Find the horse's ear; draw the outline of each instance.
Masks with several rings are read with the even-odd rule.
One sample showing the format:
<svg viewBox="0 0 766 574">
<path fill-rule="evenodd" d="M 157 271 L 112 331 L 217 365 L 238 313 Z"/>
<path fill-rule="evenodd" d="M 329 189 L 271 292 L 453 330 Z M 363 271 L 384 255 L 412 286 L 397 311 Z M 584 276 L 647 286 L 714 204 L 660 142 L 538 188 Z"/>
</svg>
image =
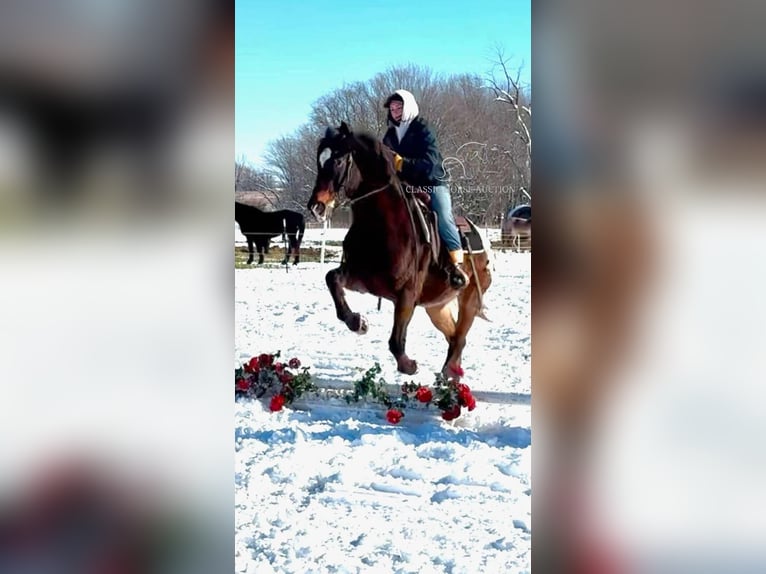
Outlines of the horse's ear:
<svg viewBox="0 0 766 574">
<path fill-rule="evenodd" d="M 351 131 L 349 126 L 344 120 L 341 124 L 339 131 L 340 131 L 341 135 L 347 136 L 351 134 Z"/>
<path fill-rule="evenodd" d="M 328 139 L 328 140 L 333 138 L 338 134 L 337 129 L 332 127 L 328 127 L 325 132 L 324 137 L 324 139 Z"/>
</svg>

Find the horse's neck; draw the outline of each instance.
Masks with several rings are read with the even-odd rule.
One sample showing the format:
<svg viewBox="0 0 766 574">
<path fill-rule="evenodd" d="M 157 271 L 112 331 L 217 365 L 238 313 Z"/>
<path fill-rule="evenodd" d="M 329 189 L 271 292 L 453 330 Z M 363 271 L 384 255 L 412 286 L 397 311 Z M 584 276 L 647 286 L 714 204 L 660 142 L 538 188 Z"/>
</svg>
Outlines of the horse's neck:
<svg viewBox="0 0 766 574">
<path fill-rule="evenodd" d="M 412 234 L 409 211 L 405 202 L 406 200 L 399 186 L 393 181 L 387 185 L 383 184 L 365 186 L 361 191 L 365 194 L 373 194 L 368 197 L 360 198 L 351 209 L 354 215 L 354 222 L 358 222 L 360 226 L 370 226 L 374 228 L 384 228 L 388 236 L 408 236 Z M 380 190 L 385 185 L 386 189 Z"/>
</svg>

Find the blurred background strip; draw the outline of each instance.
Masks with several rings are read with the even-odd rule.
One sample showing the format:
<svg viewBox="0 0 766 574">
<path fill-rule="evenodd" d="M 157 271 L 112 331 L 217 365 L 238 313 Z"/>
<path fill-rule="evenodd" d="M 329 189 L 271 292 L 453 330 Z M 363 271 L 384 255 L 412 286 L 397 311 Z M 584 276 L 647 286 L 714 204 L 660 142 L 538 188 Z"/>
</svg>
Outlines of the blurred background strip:
<svg viewBox="0 0 766 574">
<path fill-rule="evenodd" d="M 56 573 L 233 572 L 232 395 L 215 384 L 229 379 L 233 331 L 231 256 L 234 38 L 234 3 L 196 0 L 182 2 L 9 0 L 0 10 L 0 355 L 0 571 Z"/>
</svg>

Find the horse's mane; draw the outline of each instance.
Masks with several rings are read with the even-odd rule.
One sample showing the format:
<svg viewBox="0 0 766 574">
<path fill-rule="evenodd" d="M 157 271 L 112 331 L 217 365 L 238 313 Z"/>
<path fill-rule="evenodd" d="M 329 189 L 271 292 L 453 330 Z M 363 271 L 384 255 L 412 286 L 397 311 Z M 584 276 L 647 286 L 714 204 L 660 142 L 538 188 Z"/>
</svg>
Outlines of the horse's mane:
<svg viewBox="0 0 766 574">
<path fill-rule="evenodd" d="M 366 132 L 353 132 L 352 135 L 356 140 L 367 152 L 378 155 L 383 155 L 385 150 L 389 149 L 387 146 L 383 145 L 379 139 Z"/>
<path fill-rule="evenodd" d="M 366 132 L 353 132 L 352 136 L 365 152 L 375 157 L 379 157 L 385 161 L 386 171 L 389 177 L 396 175 L 393 161 L 394 157 L 394 151 L 383 143 L 377 138 Z"/>
</svg>

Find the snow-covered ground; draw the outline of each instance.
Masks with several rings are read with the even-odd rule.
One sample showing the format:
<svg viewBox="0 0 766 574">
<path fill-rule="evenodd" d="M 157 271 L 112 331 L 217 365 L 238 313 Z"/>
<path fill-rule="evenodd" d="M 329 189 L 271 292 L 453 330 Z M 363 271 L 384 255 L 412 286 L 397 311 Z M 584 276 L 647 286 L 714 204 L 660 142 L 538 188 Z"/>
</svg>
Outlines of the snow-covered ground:
<svg viewBox="0 0 766 574">
<path fill-rule="evenodd" d="M 485 296 L 492 322 L 475 321 L 463 356 L 464 380 L 473 390 L 507 393 L 509 404 L 478 403 L 475 410 L 448 424 L 435 415 L 406 418 L 395 427 L 384 420 L 385 409 L 317 407 L 309 411 L 287 410 L 273 414 L 260 401 L 240 400 L 235 403 L 236 459 L 236 567 L 238 572 L 493 573 L 530 571 L 531 452 L 530 373 L 530 255 L 495 252 L 494 283 Z M 378 312 L 376 297 L 347 292 L 350 306 L 368 317 L 370 333 L 358 337 L 337 320 L 323 276 L 334 264 L 311 263 L 289 268 L 236 269 L 236 333 L 235 366 L 260 353 L 280 350 L 283 358 L 298 356 L 319 384 L 350 383 L 378 361 L 386 382 L 397 384 L 412 380 L 430 385 L 446 354 L 446 343 L 419 308 L 408 330 L 407 351 L 421 369 L 411 378 L 397 373 L 387 345 L 392 323 L 392 304 L 385 301 Z M 306 231 L 306 243 L 318 242 L 322 230 Z M 328 240 L 341 240 L 346 230 L 329 230 Z"/>
</svg>

